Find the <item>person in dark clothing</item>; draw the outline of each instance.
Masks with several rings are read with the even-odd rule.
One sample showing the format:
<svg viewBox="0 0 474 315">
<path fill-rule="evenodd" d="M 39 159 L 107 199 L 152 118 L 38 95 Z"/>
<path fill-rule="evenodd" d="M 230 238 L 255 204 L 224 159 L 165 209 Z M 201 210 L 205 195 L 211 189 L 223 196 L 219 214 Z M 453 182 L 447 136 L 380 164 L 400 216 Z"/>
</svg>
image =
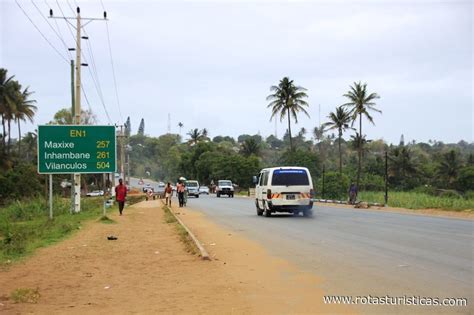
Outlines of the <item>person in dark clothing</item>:
<svg viewBox="0 0 474 315">
<path fill-rule="evenodd" d="M 123 180 L 121 179 L 119 179 L 119 186 L 118 184 L 115 188 L 116 201 L 118 202 L 119 208 L 119 212 L 121 216 L 122 214 L 126 198 L 127 193 L 127 189 L 126 185 L 123 184 Z"/>
<path fill-rule="evenodd" d="M 173 191 L 170 183 L 168 182 L 166 187 L 165 188 L 165 204 L 170 206 L 171 208 L 171 203 L 172 193 Z"/>
<path fill-rule="evenodd" d="M 357 199 L 358 190 L 356 185 L 353 183 L 351 183 L 349 190 L 349 204 L 355 204 L 355 203 Z"/>
</svg>

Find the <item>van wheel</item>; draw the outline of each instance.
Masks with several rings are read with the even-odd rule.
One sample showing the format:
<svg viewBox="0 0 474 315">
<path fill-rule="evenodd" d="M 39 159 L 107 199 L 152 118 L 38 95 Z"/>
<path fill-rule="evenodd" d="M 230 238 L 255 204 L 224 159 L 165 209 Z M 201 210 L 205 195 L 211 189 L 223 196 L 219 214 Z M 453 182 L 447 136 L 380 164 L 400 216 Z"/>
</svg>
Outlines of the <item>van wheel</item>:
<svg viewBox="0 0 474 315">
<path fill-rule="evenodd" d="M 305 217 L 313 217 L 313 213 L 312 209 L 308 209 L 310 210 L 304 210 L 303 214 L 304 214 Z"/>
<path fill-rule="evenodd" d="M 260 216 L 262 216 L 263 212 L 262 208 L 261 210 L 258 204 L 258 200 L 257 199 L 255 203 L 256 205 L 257 215 Z"/>
<path fill-rule="evenodd" d="M 216 194 L 219 199 L 220 195 L 220 194 L 218 193 Z"/>
<path fill-rule="evenodd" d="M 269 217 L 271 216 L 271 212 L 267 205 L 265 203 L 263 204 L 264 208 L 264 213 L 265 217 Z"/>
</svg>

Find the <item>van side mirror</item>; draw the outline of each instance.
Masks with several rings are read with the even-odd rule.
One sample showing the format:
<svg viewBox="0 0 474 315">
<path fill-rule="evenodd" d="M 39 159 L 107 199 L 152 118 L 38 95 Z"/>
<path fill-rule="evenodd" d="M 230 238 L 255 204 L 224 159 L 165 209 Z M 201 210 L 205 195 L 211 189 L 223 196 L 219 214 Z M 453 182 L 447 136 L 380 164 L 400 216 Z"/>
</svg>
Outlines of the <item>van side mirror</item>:
<svg viewBox="0 0 474 315">
<path fill-rule="evenodd" d="M 258 181 L 257 176 L 253 176 L 253 184 L 257 184 Z"/>
</svg>

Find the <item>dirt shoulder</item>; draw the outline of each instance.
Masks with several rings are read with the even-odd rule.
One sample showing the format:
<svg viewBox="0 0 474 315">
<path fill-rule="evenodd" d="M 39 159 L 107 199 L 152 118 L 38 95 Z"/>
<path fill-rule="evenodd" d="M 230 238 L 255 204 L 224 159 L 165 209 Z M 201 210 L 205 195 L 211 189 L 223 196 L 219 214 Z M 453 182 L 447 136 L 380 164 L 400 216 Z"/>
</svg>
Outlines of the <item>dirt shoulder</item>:
<svg viewBox="0 0 474 315">
<path fill-rule="evenodd" d="M 349 309 L 322 305 L 323 292 L 319 287 L 322 280 L 302 272 L 286 262 L 271 257 L 258 245 L 216 227 L 196 213 L 186 210 L 179 214 L 203 240 L 214 259 L 208 262 L 186 253 L 172 225 L 164 223 L 160 201 L 148 201 L 126 208 L 124 216 L 110 215 L 118 224 L 107 224 L 92 222 L 85 225 L 82 230 L 63 242 L 38 250 L 35 255 L 0 272 L 0 313 L 10 314 L 29 313 L 46 314 L 83 313 L 90 314 L 105 313 L 120 314 L 137 313 L 152 314 L 157 313 L 204 314 L 320 313 L 351 312 Z M 13 291 L 20 288 L 38 289 L 40 296 L 37 303 L 15 303 L 8 298 Z M 119 239 L 114 241 L 107 240 L 107 235 L 115 235 Z"/>
</svg>

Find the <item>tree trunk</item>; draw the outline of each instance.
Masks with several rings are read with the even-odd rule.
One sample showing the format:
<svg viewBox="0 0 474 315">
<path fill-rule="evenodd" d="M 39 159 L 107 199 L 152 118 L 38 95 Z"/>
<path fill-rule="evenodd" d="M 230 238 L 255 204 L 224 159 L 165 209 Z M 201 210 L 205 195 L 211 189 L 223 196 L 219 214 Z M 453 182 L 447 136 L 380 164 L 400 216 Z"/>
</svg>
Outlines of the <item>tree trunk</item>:
<svg viewBox="0 0 474 315">
<path fill-rule="evenodd" d="M 8 143 L 7 150 L 8 154 L 10 153 L 11 139 L 11 121 L 9 118 L 8 123 Z"/>
<path fill-rule="evenodd" d="M 20 119 L 17 119 L 18 125 L 18 135 L 19 133 L 18 142 L 18 155 L 20 159 L 21 157 L 21 134 Z"/>
<path fill-rule="evenodd" d="M 287 109 L 288 113 L 288 127 L 290 143 L 290 151 L 293 152 L 292 136 L 291 131 L 291 125 L 290 112 L 289 108 Z"/>
<path fill-rule="evenodd" d="M 341 178 L 342 178 L 342 160 L 341 143 L 342 131 L 343 130 L 339 129 L 339 139 L 338 143 L 339 151 L 339 170 Z"/>
<path fill-rule="evenodd" d="M 4 153 L 6 149 L 6 132 L 5 119 L 2 115 L 2 120 L 3 132 L 2 136 L 3 148 Z"/>
<path fill-rule="evenodd" d="M 358 166 L 357 179 L 356 186 L 357 184 L 357 189 L 360 190 L 359 186 L 360 184 L 361 166 L 362 148 L 362 113 L 359 114 L 360 122 L 360 127 L 359 131 L 360 131 L 359 137 L 358 154 Z"/>
</svg>

